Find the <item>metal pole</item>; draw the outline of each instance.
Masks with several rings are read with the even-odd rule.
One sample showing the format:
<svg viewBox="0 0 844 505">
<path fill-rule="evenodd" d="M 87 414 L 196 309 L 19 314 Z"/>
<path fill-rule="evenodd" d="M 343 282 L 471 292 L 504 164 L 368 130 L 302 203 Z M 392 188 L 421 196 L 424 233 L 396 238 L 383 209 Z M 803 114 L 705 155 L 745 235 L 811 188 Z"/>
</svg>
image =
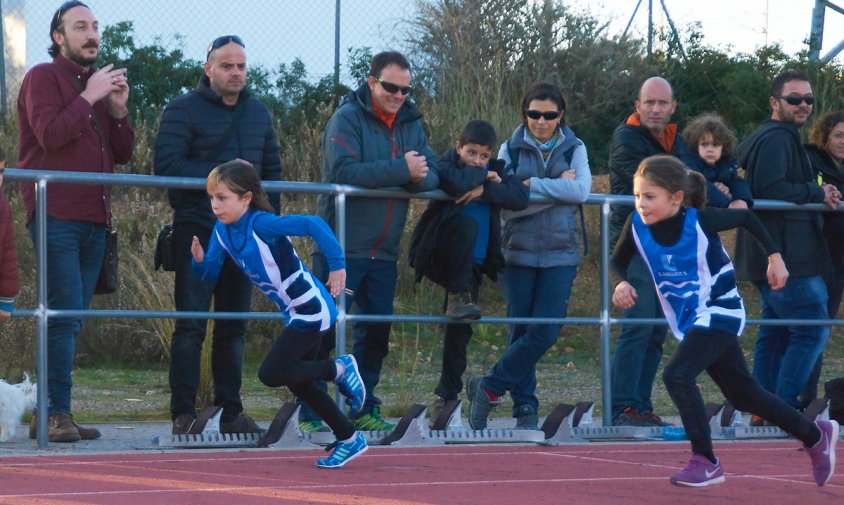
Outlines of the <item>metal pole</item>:
<svg viewBox="0 0 844 505">
<path fill-rule="evenodd" d="M 651 63 L 653 62 L 652 54 L 653 56 L 653 11 L 652 0 L 648 0 L 648 41 L 647 52 L 648 62 Z"/>
<path fill-rule="evenodd" d="M 626 26 L 622 35 L 622 38 L 626 37 L 626 36 L 631 25 L 636 15 L 641 4 L 642 0 L 637 0 L 636 6 Z"/>
<path fill-rule="evenodd" d="M 346 292 L 344 288 L 340 293 L 337 300 L 338 316 L 335 326 L 335 356 L 346 354 Z M 335 199 L 337 238 L 341 246 L 345 257 L 346 245 L 346 228 L 345 224 L 346 208 L 346 197 L 345 193 L 341 191 L 336 195 Z M 335 393 L 335 401 L 342 409 L 345 404 L 345 399 L 338 388 Z"/>
<path fill-rule="evenodd" d="M 6 75 L 5 52 L 4 33 L 2 5 L 2 0 L 0 0 L 0 124 L 6 125 L 7 109 L 7 98 Z"/>
<path fill-rule="evenodd" d="M 335 36 L 334 59 L 334 84 L 335 90 L 339 88 L 340 78 L 340 22 L 341 0 L 336 0 L 335 5 Z"/>
<path fill-rule="evenodd" d="M 610 300 L 609 269 L 609 228 L 610 204 L 607 200 L 601 204 L 600 227 L 601 238 L 600 257 L 601 272 L 605 272 L 601 277 L 601 351 L 602 385 L 602 426 L 612 426 L 611 356 L 610 349 L 610 334 L 611 326 L 610 313 L 611 309 Z"/>
<path fill-rule="evenodd" d="M 661 6 L 665 15 L 673 36 L 677 44 L 679 51 L 681 55 L 685 60 L 686 57 L 685 52 L 683 48 L 681 40 L 665 3 L 665 0 L 660 0 Z"/>
<path fill-rule="evenodd" d="M 822 45 L 825 13 L 826 0 L 816 0 L 812 15 L 809 40 L 809 47 L 808 58 L 811 63 L 818 63 L 820 56 L 820 50 Z"/>
<path fill-rule="evenodd" d="M 47 204 L 46 200 L 47 186 L 46 179 L 39 179 L 36 183 L 36 227 L 37 295 L 37 395 L 37 444 L 39 449 L 46 449 L 48 441 L 48 390 L 47 331 L 48 327 L 47 262 L 47 241 L 46 237 L 47 215 Z"/>
</svg>

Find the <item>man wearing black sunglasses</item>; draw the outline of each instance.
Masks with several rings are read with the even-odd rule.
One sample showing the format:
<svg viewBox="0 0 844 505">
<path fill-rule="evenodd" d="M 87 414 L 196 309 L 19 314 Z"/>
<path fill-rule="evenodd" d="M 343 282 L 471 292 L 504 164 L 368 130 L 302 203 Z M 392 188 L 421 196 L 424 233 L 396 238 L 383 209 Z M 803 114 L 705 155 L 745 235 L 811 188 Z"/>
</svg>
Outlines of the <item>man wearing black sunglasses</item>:
<svg viewBox="0 0 844 505">
<path fill-rule="evenodd" d="M 234 159 L 242 159 L 252 164 L 263 180 L 276 181 L 281 178 L 281 164 L 278 140 L 268 108 L 247 90 L 247 68 L 244 42 L 237 34 L 217 37 L 207 48 L 204 72 L 195 89 L 172 100 L 163 113 L 155 146 L 155 171 L 157 175 L 205 178 L 215 166 Z M 197 236 L 206 248 L 216 219 L 205 190 L 170 189 L 167 196 L 174 210 L 173 221 L 174 250 L 176 261 L 174 294 L 176 310 L 208 312 L 213 298 L 215 312 L 250 312 L 251 283 L 228 257 L 215 286 L 209 288 L 191 269 L 191 244 L 193 236 Z M 240 392 L 246 320 L 215 320 L 213 329 L 212 372 L 214 383 L 214 404 L 222 406 L 221 431 L 225 433 L 253 433 L 261 431 L 253 419 L 244 414 Z M 196 417 L 195 405 L 200 376 L 200 358 L 207 322 L 203 319 L 178 319 L 171 341 L 170 374 L 172 431 L 175 435 L 188 433 Z M 269 193 L 271 204 L 278 214 L 280 201 L 278 193 Z"/>
<path fill-rule="evenodd" d="M 400 187 L 413 193 L 437 188 L 436 160 L 422 125 L 422 115 L 407 99 L 411 89 L 410 64 L 402 54 L 390 50 L 373 56 L 368 78 L 359 88 L 346 96 L 327 124 L 322 139 L 323 156 L 322 181 L 327 183 L 346 184 L 372 188 Z M 361 314 L 392 315 L 396 284 L 399 246 L 407 215 L 409 200 L 402 198 L 347 198 L 346 203 L 346 238 L 344 247 L 347 263 L 347 288 L 355 293 L 346 299 L 347 308 L 354 303 Z M 367 391 L 366 403 L 361 411 L 349 413 L 357 428 L 363 430 L 390 429 L 394 426 L 380 418 L 380 400 L 374 393 L 387 352 L 391 326 L 390 322 L 369 322 L 354 324 L 354 351 Z M 320 195 L 318 202 L 319 214 L 336 231 L 336 214 L 333 195 Z M 320 428 L 315 416 L 306 409 L 300 416 L 306 429 Z M 328 272 L 320 252 L 314 255 L 314 273 L 325 276 Z M 334 343 L 326 342 L 327 349 Z"/>
<path fill-rule="evenodd" d="M 126 70 L 109 64 L 99 69 L 95 67 L 100 45 L 99 24 L 91 10 L 83 2 L 69 1 L 60 6 L 51 19 L 49 52 L 53 62 L 36 65 L 25 75 L 18 98 L 20 168 L 103 173 L 113 173 L 114 165 L 127 163 L 131 158 L 134 136 L 126 105 L 129 93 Z M 48 296 L 50 309 L 79 310 L 90 306 L 105 250 L 107 227 L 111 220 L 110 186 L 50 183 L 47 201 L 47 254 Z M 76 339 L 83 323 L 80 316 L 49 319 L 47 334 L 48 370 L 38 370 L 48 377 L 48 440 L 52 442 L 73 442 L 100 438 L 97 429 L 83 427 L 74 422 L 71 408 L 72 372 Z M 33 242 L 37 242 L 35 226 L 35 184 L 23 181 L 20 187 L 25 200 L 26 217 Z M 37 437 L 36 419 L 34 415 L 29 437 Z"/>
<path fill-rule="evenodd" d="M 807 121 L 812 112 L 814 100 L 812 88 L 807 76 L 801 72 L 789 71 L 781 74 L 772 81 L 769 102 L 772 112 L 771 117 L 739 145 L 735 156 L 744 168 L 754 199 L 774 199 L 800 204 L 823 202 L 831 208 L 837 207 L 841 199 L 839 191 L 831 184 L 818 185 L 800 137 L 800 129 Z M 828 319 L 827 299 L 828 295 L 823 276 L 831 271 L 832 264 L 823 233 L 821 212 L 799 211 L 767 211 L 757 213 L 769 232 L 777 243 L 790 274 L 787 284 L 783 289 L 774 292 L 765 281 L 767 258 L 755 240 L 740 230 L 737 234 L 735 267 L 738 279 L 754 281 L 762 296 L 762 319 Z M 753 364 L 753 374 L 763 387 L 776 394 L 795 408 L 799 407 L 798 396 L 806 385 L 813 367 L 828 338 L 829 328 L 825 326 L 765 326 L 759 328 Z"/>
</svg>

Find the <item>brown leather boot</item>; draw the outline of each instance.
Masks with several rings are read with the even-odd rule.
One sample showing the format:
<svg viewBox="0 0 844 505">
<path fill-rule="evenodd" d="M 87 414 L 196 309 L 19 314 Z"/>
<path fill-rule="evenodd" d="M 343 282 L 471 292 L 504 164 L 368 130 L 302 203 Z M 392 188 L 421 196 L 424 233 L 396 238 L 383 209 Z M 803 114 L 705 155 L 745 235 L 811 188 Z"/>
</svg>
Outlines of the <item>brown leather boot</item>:
<svg viewBox="0 0 844 505">
<path fill-rule="evenodd" d="M 82 440 L 95 440 L 101 438 L 101 433 L 97 429 L 93 428 L 84 427 L 78 424 L 74 421 L 72 421 L 78 432 Z"/>
<path fill-rule="evenodd" d="M 80 441 L 81 437 L 80 434 L 74 423 L 71 414 L 59 413 L 48 416 L 48 438 L 49 442 L 67 443 Z"/>
<path fill-rule="evenodd" d="M 96 428 L 88 428 L 81 426 L 74 421 L 72 415 L 68 414 L 56 414 L 48 416 L 48 441 L 53 442 L 75 442 L 81 440 L 94 440 L 101 438 L 101 434 Z M 30 422 L 29 429 L 29 439 L 37 439 L 37 416 L 33 415 Z"/>
</svg>

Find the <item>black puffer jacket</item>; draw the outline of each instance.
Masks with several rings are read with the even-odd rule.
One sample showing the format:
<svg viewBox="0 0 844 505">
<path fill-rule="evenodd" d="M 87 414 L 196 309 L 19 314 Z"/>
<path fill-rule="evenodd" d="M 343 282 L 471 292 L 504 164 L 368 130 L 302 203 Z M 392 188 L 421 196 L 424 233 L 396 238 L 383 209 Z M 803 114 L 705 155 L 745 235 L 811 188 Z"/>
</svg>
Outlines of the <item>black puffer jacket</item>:
<svg viewBox="0 0 844 505">
<path fill-rule="evenodd" d="M 831 157 L 828 152 L 812 144 L 804 144 L 812 167 L 816 175 L 820 177 L 821 182 L 835 185 L 840 192 L 844 193 L 844 168 Z M 828 212 L 823 214 L 824 224 L 824 234 L 828 244 L 832 262 L 837 269 L 844 268 L 844 212 Z"/>
<path fill-rule="evenodd" d="M 653 155 L 669 154 L 680 158 L 687 157 L 689 150 L 681 135 L 677 132 L 670 152 L 666 152 L 664 148 L 646 127 L 632 123 L 630 118 L 626 122 L 617 127 L 612 136 L 608 163 L 611 194 L 622 195 L 633 195 L 633 177 L 640 163 L 646 158 Z M 633 206 L 613 205 L 611 209 L 609 228 L 610 248 L 614 247 L 628 217 L 634 210 Z"/>
<path fill-rule="evenodd" d="M 489 168 L 503 178 L 500 183 L 486 181 L 486 170 L 482 168 L 467 167 L 460 162 L 459 155 L 452 147 L 439 158 L 437 168 L 441 188 L 451 197 L 458 197 L 482 184 L 485 188 L 480 200 L 490 204 L 490 219 L 489 238 L 486 257 L 480 270 L 495 282 L 498 274 L 504 267 L 504 259 L 501 248 L 502 242 L 500 212 L 501 208 L 515 211 L 524 209 L 528 206 L 530 194 L 527 186 L 511 174 L 507 177 L 503 176 L 504 160 L 492 160 Z M 409 250 L 409 264 L 416 269 L 417 282 L 430 266 L 434 250 L 438 247 L 437 240 L 441 224 L 453 216 L 458 215 L 462 212 L 463 205 L 458 205 L 452 200 L 431 200 L 418 222 L 412 234 Z"/>
<path fill-rule="evenodd" d="M 248 161 L 256 168 L 262 180 L 281 180 L 281 165 L 278 141 L 269 111 L 265 105 L 253 97 L 244 88 L 233 108 L 224 104 L 221 97 L 212 90 L 207 76 L 203 76 L 195 89 L 172 100 L 163 113 L 155 146 L 154 169 L 156 175 L 206 178 L 212 169 L 219 164 L 238 158 Z M 205 225 L 210 229 L 216 221 L 206 192 L 202 190 L 168 189 L 169 202 L 174 210 L 174 222 L 189 221 Z M 240 117 L 237 127 L 229 137 L 224 148 L 217 149 L 218 144 L 231 125 L 236 115 Z M 279 208 L 279 194 L 270 194 L 270 202 L 277 214 Z M 215 152 L 219 153 L 211 159 Z"/>
</svg>

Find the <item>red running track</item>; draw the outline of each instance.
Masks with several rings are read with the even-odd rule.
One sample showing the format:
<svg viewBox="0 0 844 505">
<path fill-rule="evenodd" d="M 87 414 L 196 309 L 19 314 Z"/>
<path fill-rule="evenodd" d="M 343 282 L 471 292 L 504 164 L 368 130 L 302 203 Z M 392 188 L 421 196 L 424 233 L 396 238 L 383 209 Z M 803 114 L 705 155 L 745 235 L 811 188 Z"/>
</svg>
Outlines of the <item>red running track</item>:
<svg viewBox="0 0 844 505">
<path fill-rule="evenodd" d="M 577 504 L 630 504 L 669 505 L 707 503 L 766 504 L 844 504 L 844 468 L 824 487 L 818 488 L 812 479 L 809 458 L 794 442 L 751 442 L 715 444 L 726 473 L 726 483 L 702 489 L 679 488 L 670 484 L 667 478 L 689 459 L 688 443 L 638 443 L 624 444 L 597 443 L 551 447 L 523 446 L 448 446 L 433 448 L 373 448 L 344 468 L 335 470 L 317 469 L 314 464 L 325 452 L 257 450 L 225 451 L 200 450 L 170 453 L 129 453 L 96 455 L 8 457 L 0 458 L 0 505 L 181 505 L 336 504 L 397 505 L 466 504 L 500 505 Z"/>
</svg>

